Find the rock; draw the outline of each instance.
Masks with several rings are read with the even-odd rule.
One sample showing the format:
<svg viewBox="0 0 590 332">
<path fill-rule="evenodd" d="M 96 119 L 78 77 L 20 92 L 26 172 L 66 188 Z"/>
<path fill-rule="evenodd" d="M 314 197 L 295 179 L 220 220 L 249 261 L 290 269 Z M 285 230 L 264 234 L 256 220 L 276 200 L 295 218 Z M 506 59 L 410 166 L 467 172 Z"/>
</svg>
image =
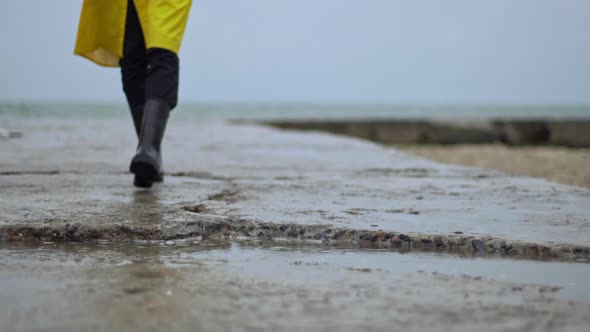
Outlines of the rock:
<svg viewBox="0 0 590 332">
<path fill-rule="evenodd" d="M 203 213 L 207 211 L 206 205 L 202 204 L 196 204 L 198 205 L 188 206 L 184 206 L 183 209 L 190 212 L 197 213 Z"/>
<path fill-rule="evenodd" d="M 23 134 L 20 132 L 12 132 L 7 129 L 3 128 L 0 128 L 0 139 L 23 138 Z"/>
<path fill-rule="evenodd" d="M 372 123 L 362 122 L 354 123 L 356 122 L 345 123 L 345 133 L 346 135 L 360 138 L 370 140 L 374 140 L 373 127 Z"/>
<path fill-rule="evenodd" d="M 174 246 L 176 244 L 175 241 L 169 240 L 165 242 L 165 245 L 170 246 Z"/>
<path fill-rule="evenodd" d="M 401 242 L 403 241 L 397 240 L 392 240 L 391 242 L 391 246 L 394 248 L 401 248 L 403 243 Z"/>
<path fill-rule="evenodd" d="M 438 144 L 450 144 L 469 143 L 473 144 L 482 143 L 490 143 L 497 142 L 499 139 L 496 128 L 487 122 L 467 122 L 455 121 L 449 122 L 433 121 L 424 126 L 420 134 L 420 139 L 417 143 Z"/>
<path fill-rule="evenodd" d="M 581 147 L 590 147 L 590 122 L 586 121 L 562 121 L 558 122 L 552 122 L 548 124 L 550 135 L 550 144 L 558 146 Z"/>
<path fill-rule="evenodd" d="M 412 239 L 411 237 L 404 234 L 400 234 L 399 237 L 400 240 L 405 242 L 409 242 L 413 240 Z"/>
<path fill-rule="evenodd" d="M 413 121 L 384 122 L 375 122 L 373 126 L 374 132 L 374 140 L 381 143 L 416 143 L 419 141 L 422 125 Z"/>
<path fill-rule="evenodd" d="M 497 121 L 493 123 L 502 141 L 511 145 L 534 145 L 545 144 L 549 142 L 550 133 L 546 122 L 538 121 L 516 121 L 509 120 L 505 121 Z"/>
<path fill-rule="evenodd" d="M 331 121 L 319 120 L 267 121 L 262 123 L 270 126 L 300 130 L 315 130 L 356 137 L 387 144 L 437 144 L 484 143 L 503 142 L 513 145 L 544 145 L 548 144 L 561 146 L 590 147 L 590 123 L 587 119 L 567 120 L 542 119 L 533 121 L 516 119 L 505 119 L 503 120 L 482 121 L 398 120 L 353 120 Z"/>
<path fill-rule="evenodd" d="M 475 252 L 484 252 L 486 251 L 486 247 L 485 243 L 481 240 L 479 239 L 476 239 L 472 240 L 472 246 Z"/>
<path fill-rule="evenodd" d="M 432 245 L 433 243 L 433 241 L 429 239 L 421 239 L 422 244 L 427 245 Z"/>
</svg>

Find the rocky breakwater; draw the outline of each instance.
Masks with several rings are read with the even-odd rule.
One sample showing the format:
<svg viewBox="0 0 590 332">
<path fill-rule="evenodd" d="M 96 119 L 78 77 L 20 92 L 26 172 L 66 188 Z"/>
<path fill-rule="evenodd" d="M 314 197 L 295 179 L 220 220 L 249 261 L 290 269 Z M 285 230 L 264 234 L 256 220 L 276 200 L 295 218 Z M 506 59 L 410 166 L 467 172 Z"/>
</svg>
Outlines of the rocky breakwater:
<svg viewBox="0 0 590 332">
<path fill-rule="evenodd" d="M 482 121 L 420 120 L 394 120 L 388 119 L 366 120 L 356 120 L 289 120 L 263 121 L 259 123 L 283 129 L 310 130 L 327 132 L 361 138 L 381 143 L 396 144 L 430 144 L 493 143 L 500 142 L 512 145 L 545 145 L 575 147 L 590 147 L 590 120 L 563 120 L 545 119 L 531 120 L 509 119 L 495 119 Z"/>
</svg>

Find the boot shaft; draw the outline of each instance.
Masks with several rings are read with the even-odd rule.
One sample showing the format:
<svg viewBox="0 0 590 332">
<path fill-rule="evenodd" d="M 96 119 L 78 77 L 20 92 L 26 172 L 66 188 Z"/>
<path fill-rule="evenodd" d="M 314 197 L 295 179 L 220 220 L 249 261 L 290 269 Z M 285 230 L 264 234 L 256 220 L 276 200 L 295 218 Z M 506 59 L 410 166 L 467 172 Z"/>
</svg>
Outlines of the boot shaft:
<svg viewBox="0 0 590 332">
<path fill-rule="evenodd" d="M 130 108 L 130 111 L 132 118 L 136 134 L 139 139 L 140 135 L 143 117 L 144 105 L 139 105 L 141 106 L 135 106 Z"/>
<path fill-rule="evenodd" d="M 139 139 L 138 150 L 142 148 L 149 150 L 154 149 L 159 155 L 161 150 L 161 144 L 165 131 L 170 112 L 170 108 L 166 102 L 154 99 L 148 99 L 143 109 L 143 113 L 141 119 L 141 129 L 139 135 Z"/>
</svg>

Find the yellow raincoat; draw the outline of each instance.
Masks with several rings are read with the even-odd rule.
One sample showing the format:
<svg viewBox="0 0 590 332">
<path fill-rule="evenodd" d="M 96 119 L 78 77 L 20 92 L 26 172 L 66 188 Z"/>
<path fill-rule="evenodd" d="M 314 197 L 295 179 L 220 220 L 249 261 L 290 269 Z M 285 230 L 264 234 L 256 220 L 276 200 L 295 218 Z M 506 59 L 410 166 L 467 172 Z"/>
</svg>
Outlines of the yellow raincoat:
<svg viewBox="0 0 590 332">
<path fill-rule="evenodd" d="M 115 67 L 119 66 L 119 61 L 123 54 L 123 48 L 125 32 L 125 26 L 128 2 L 127 0 L 84 0 L 79 25 L 75 49 L 74 53 L 84 57 L 102 66 Z M 147 49 L 156 47 L 169 50 L 178 54 L 188 18 L 192 0 L 133 0 L 136 8 L 144 36 Z"/>
</svg>

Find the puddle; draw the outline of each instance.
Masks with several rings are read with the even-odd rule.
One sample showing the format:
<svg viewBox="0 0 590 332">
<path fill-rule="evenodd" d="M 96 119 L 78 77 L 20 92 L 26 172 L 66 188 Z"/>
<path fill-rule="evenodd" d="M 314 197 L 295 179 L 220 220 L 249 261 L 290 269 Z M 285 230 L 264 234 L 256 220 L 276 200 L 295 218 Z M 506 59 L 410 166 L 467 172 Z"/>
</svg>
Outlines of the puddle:
<svg viewBox="0 0 590 332">
<path fill-rule="evenodd" d="M 190 240 L 177 243 L 154 243 L 118 244 L 106 242 L 102 243 L 0 243 L 0 271 L 9 269 L 10 265 L 16 264 L 32 268 L 57 267 L 66 269 L 85 268 L 107 268 L 139 263 L 161 265 L 172 268 L 200 264 L 211 266 L 221 266 L 229 272 L 262 279 L 296 283 L 302 281 L 313 280 L 317 283 L 328 283 L 342 279 L 345 272 L 361 272 L 368 275 L 377 273 L 381 279 L 393 276 L 409 276 L 415 274 L 427 274 L 445 277 L 540 285 L 560 299 L 590 302 L 590 264 L 547 261 L 519 260 L 497 257 L 467 257 L 440 253 L 418 252 L 401 252 L 384 249 L 333 247 L 321 245 L 250 241 L 246 242 L 209 240 L 203 242 Z"/>
<path fill-rule="evenodd" d="M 514 260 L 506 258 L 463 257 L 446 254 L 415 252 L 402 253 L 384 249 L 334 248 L 319 246 L 299 246 L 295 245 L 281 246 L 266 244 L 255 245 L 233 242 L 230 247 L 222 250 L 216 249 L 208 251 L 176 252 L 172 255 L 162 257 L 163 261 L 175 264 L 189 263 L 194 260 L 209 262 L 223 262 L 230 269 L 243 273 L 292 281 L 310 279 L 331 282 L 340 279 L 342 271 L 355 271 L 359 272 L 406 275 L 421 273 L 471 279 L 484 279 L 505 282 L 543 285 L 553 289 L 557 298 L 590 301 L 590 268 L 590 264 L 520 260 Z"/>
<path fill-rule="evenodd" d="M 467 257 L 425 252 L 400 252 L 378 249 L 348 248 L 268 242 L 206 241 L 121 244 L 113 243 L 0 243 L 0 331 L 114 331 L 177 331 L 196 330 L 219 331 L 298 331 L 305 330 L 332 331 L 385 330 L 394 325 L 409 331 L 429 329 L 470 331 L 477 329 L 500 330 L 550 330 L 554 327 L 585 331 L 590 317 L 590 264 L 517 260 L 482 257 Z"/>
</svg>

